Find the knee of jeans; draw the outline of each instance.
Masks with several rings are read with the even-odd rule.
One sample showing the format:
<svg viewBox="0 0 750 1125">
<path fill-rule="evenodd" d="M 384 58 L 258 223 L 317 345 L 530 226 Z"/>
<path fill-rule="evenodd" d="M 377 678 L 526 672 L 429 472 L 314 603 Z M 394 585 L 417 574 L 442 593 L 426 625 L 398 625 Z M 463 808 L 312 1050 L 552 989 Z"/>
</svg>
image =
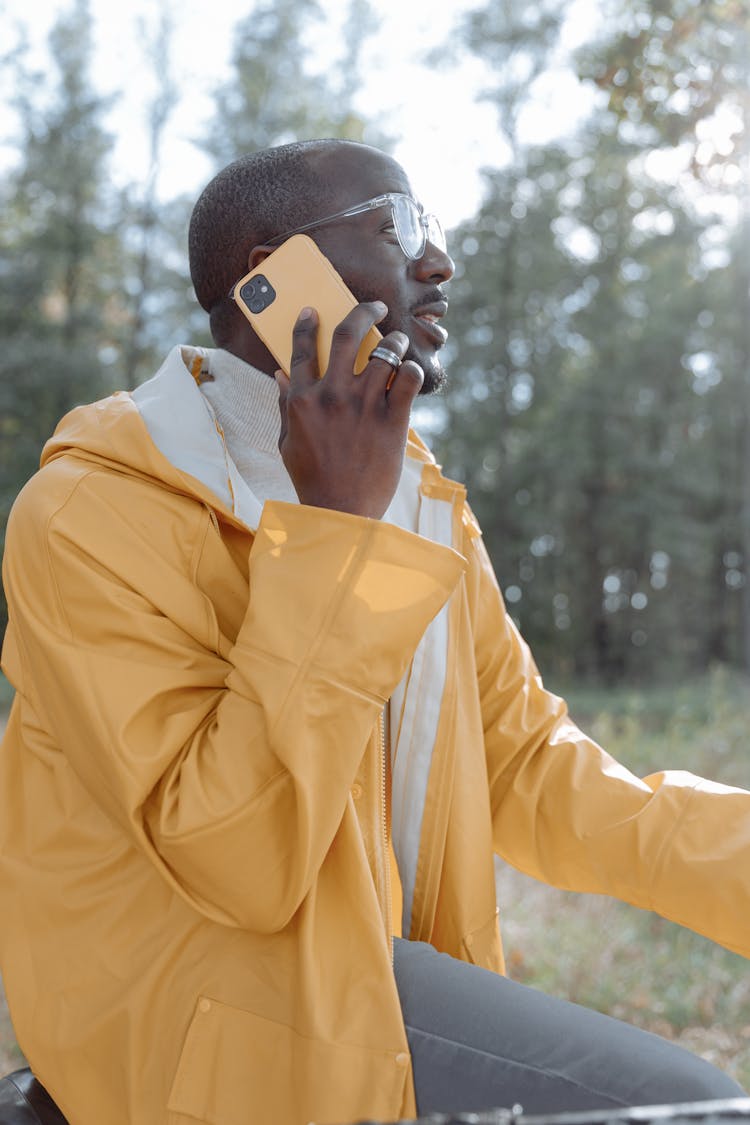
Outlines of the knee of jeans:
<svg viewBox="0 0 750 1125">
<path fill-rule="evenodd" d="M 674 1084 L 674 1088 L 670 1096 L 663 1100 L 673 1103 L 683 1103 L 710 1101 L 718 1101 L 748 1096 L 742 1087 L 728 1075 L 700 1059 L 701 1065 L 694 1066 L 686 1073 L 681 1074 Z"/>
</svg>

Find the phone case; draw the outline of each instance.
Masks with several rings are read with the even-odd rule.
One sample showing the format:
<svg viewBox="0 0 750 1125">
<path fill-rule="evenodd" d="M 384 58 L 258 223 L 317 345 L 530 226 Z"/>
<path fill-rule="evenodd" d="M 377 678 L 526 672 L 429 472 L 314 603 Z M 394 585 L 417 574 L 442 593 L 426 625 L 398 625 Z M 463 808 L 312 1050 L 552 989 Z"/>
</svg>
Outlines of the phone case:
<svg viewBox="0 0 750 1125">
<path fill-rule="evenodd" d="M 292 350 L 292 330 L 301 310 L 308 306 L 316 309 L 319 317 L 318 342 L 319 371 L 322 376 L 327 369 L 334 330 L 347 314 L 358 302 L 329 261 L 308 236 L 295 234 L 234 285 L 233 298 L 285 373 L 289 374 Z M 358 375 L 367 364 L 371 352 L 383 337 L 374 325 L 365 336 L 356 357 L 354 370 Z"/>
</svg>

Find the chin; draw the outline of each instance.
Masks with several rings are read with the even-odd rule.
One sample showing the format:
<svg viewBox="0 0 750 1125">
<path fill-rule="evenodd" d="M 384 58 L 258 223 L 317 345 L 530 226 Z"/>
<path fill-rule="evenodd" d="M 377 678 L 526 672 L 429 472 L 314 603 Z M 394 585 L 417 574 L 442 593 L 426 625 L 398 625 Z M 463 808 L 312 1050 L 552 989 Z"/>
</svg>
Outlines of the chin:
<svg viewBox="0 0 750 1125">
<path fill-rule="evenodd" d="M 414 360 L 421 366 L 424 372 L 424 381 L 419 393 L 422 396 L 430 395 L 438 393 L 445 387 L 447 380 L 447 374 L 436 353 L 429 357 L 412 353 L 410 350 L 405 358 Z"/>
<path fill-rule="evenodd" d="M 419 392 L 420 396 L 432 395 L 441 392 L 445 387 L 447 380 L 447 375 L 443 367 L 439 365 L 436 368 L 426 371 L 423 384 Z"/>
</svg>

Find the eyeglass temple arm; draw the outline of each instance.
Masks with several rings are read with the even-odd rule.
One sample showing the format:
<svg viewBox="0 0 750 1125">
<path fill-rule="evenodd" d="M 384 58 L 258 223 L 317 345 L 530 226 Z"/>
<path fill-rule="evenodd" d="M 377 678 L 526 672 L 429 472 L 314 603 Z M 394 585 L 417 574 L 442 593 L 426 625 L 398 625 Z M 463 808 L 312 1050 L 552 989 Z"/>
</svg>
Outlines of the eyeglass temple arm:
<svg viewBox="0 0 750 1125">
<path fill-rule="evenodd" d="M 267 244 L 271 245 L 278 241 L 330 223 L 344 217 L 351 217 L 379 207 L 390 201 L 389 195 L 383 195 L 328 216 L 321 220 L 317 220 L 267 240 Z"/>
</svg>

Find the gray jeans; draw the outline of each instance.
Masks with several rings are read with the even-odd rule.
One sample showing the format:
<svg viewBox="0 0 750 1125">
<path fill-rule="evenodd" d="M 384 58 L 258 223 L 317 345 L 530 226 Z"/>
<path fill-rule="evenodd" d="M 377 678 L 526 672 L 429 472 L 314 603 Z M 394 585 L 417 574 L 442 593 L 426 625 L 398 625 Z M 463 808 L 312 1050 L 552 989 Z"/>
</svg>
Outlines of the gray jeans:
<svg viewBox="0 0 750 1125">
<path fill-rule="evenodd" d="M 396 978 L 413 1064 L 418 1113 L 471 1111 L 520 1105 L 525 1114 L 554 1113 L 645 1105 L 658 1105 L 742 1097 L 745 1091 L 710 1064 L 659 1037 L 602 1014 L 559 999 L 439 953 L 429 945 L 397 939 L 394 944 Z"/>
</svg>

